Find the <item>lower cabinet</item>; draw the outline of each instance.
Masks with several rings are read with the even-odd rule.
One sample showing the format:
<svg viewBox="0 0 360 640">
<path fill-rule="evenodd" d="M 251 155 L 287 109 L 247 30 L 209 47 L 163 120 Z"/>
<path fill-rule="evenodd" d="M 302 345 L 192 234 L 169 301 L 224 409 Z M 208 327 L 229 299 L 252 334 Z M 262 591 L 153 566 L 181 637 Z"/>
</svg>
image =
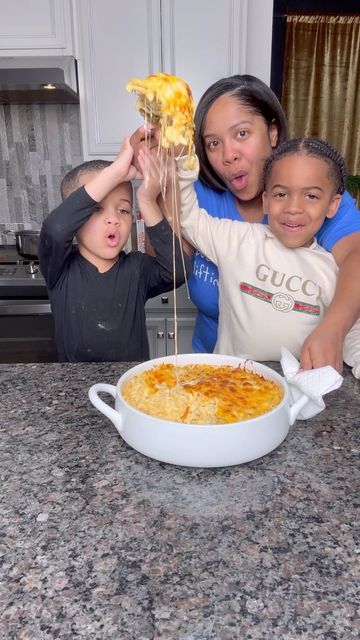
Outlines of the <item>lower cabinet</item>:
<svg viewBox="0 0 360 640">
<path fill-rule="evenodd" d="M 177 353 L 192 353 L 192 338 L 195 325 L 195 315 L 177 317 L 177 336 L 175 333 L 175 325 L 174 318 L 165 317 L 161 317 L 148 313 L 146 321 L 147 333 L 149 342 L 150 356 L 151 359 L 168 355 L 174 355 L 177 341 Z"/>
<path fill-rule="evenodd" d="M 17 300 L 9 302 L 0 300 L 0 363 L 58 362 L 58 359 L 53 339 L 54 328 L 53 323 L 53 318 L 50 312 L 50 303 L 35 301 L 24 301 Z M 43 314 L 38 307 L 49 307 Z M 5 308 L 11 306 L 12 310 Z"/>
<path fill-rule="evenodd" d="M 177 342 L 177 353 L 192 353 L 192 338 L 195 326 L 196 316 L 196 308 L 188 297 L 187 291 L 185 285 L 176 290 L 177 321 L 176 319 L 177 334 L 175 331 L 174 306 L 174 298 L 173 291 L 152 299 L 147 302 L 146 307 L 146 325 L 151 359 L 175 354 Z"/>
</svg>

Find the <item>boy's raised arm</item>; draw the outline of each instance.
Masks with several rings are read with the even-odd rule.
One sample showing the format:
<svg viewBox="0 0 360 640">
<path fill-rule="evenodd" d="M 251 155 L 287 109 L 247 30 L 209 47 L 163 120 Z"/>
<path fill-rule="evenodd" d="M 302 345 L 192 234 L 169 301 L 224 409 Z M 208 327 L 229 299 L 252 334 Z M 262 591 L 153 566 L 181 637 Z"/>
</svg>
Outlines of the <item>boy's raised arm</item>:
<svg viewBox="0 0 360 640">
<path fill-rule="evenodd" d="M 72 193 L 59 205 L 51 212 L 43 222 L 39 239 L 39 258 L 41 271 L 48 287 L 52 288 L 59 278 L 62 272 L 65 263 L 71 254 L 73 247 L 73 239 L 78 229 L 90 216 L 96 203 L 91 198 L 85 191 L 83 187 Z"/>
<path fill-rule="evenodd" d="M 117 186 L 121 183 L 142 177 L 141 173 L 132 164 L 134 152 L 129 140 L 129 138 L 125 138 L 123 142 L 117 158 L 107 167 L 97 174 L 86 184 L 85 188 L 88 194 L 98 203 L 102 200 Z"/>
</svg>

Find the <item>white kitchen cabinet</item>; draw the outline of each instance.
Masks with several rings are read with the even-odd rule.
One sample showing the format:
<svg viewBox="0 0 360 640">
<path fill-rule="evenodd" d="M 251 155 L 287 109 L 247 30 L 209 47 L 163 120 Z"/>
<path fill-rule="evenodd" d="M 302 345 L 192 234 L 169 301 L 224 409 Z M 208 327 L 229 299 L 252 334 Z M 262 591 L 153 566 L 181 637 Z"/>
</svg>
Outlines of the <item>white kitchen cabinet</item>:
<svg viewBox="0 0 360 640">
<path fill-rule="evenodd" d="M 188 314 L 188 316 L 182 313 L 178 314 L 177 321 L 177 348 L 178 354 L 189 353 L 193 353 L 192 343 L 192 339 L 195 327 L 196 313 Z M 175 325 L 174 318 L 167 318 L 167 339 L 168 343 L 167 348 L 167 355 L 174 355 L 175 351 Z"/>
<path fill-rule="evenodd" d="M 150 359 L 166 356 L 167 354 L 166 324 L 166 320 L 164 317 L 153 314 L 147 314 L 146 319 L 146 327 L 149 345 Z"/>
<path fill-rule="evenodd" d="M 20 56 L 71 55 L 75 54 L 73 13 L 72 8 L 72 0 L 24 0 L 0 0 L 0 56 Z"/>
<path fill-rule="evenodd" d="M 146 323 L 151 359 L 168 355 L 173 355 L 175 352 L 175 330 L 174 307 L 174 295 L 172 291 L 149 300 L 146 305 Z M 192 302 L 188 299 L 185 285 L 176 290 L 177 304 L 177 349 L 178 353 L 192 353 L 192 339 L 196 318 L 196 309 Z"/>
<path fill-rule="evenodd" d="M 95 157 L 112 158 L 117 154 L 122 138 L 138 127 L 143 121 L 135 109 L 135 96 L 126 92 L 126 84 L 134 76 L 143 78 L 150 74 L 162 71 L 178 75 L 188 82 L 193 92 L 195 103 L 210 84 L 223 76 L 245 72 L 247 17 L 247 0 L 134 0 L 101 0 L 75 0 L 78 49 L 78 64 L 81 118 L 84 160 Z"/>
<path fill-rule="evenodd" d="M 175 323 L 173 318 L 159 316 L 149 313 L 147 315 L 146 324 L 150 353 L 150 359 L 171 355 L 175 355 Z M 177 350 L 178 354 L 189 353 L 193 353 L 192 344 L 192 338 L 195 326 L 195 314 L 184 315 L 180 314 L 177 318 Z"/>
</svg>

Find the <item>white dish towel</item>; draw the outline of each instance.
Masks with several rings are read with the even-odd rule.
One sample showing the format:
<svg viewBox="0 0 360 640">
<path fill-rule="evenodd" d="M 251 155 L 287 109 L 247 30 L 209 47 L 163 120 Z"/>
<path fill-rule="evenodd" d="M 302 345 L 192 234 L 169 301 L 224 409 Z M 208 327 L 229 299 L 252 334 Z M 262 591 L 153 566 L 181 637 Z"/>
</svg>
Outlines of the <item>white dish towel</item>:
<svg viewBox="0 0 360 640">
<path fill-rule="evenodd" d="M 299 371 L 300 363 L 285 347 L 281 347 L 281 366 L 290 391 L 290 400 L 296 401 L 304 394 L 308 396 L 309 400 L 299 413 L 297 419 L 304 420 L 308 419 L 318 414 L 326 407 L 322 396 L 340 387 L 343 381 L 343 377 L 331 366 L 326 366 L 316 369 L 303 371 Z"/>
</svg>

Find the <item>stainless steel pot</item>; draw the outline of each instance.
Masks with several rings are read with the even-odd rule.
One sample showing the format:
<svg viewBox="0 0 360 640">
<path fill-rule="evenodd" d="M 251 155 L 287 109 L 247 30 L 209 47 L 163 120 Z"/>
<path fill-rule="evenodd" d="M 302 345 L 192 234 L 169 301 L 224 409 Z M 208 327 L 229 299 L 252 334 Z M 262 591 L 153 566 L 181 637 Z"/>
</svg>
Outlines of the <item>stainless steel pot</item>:
<svg viewBox="0 0 360 640">
<path fill-rule="evenodd" d="M 122 385 L 133 376 L 161 363 L 176 363 L 175 355 L 148 361 L 132 368 L 122 375 L 116 386 L 100 383 L 93 385 L 89 391 L 89 399 L 97 409 L 110 419 L 121 436 L 129 445 L 141 453 L 157 460 L 177 465 L 199 467 L 218 467 L 235 465 L 253 460 L 265 455 L 279 446 L 286 437 L 291 426 L 302 409 L 310 399 L 303 394 L 295 403 L 291 404 L 289 391 L 285 379 L 269 367 L 256 362 L 252 362 L 252 370 L 277 383 L 283 388 L 284 394 L 282 402 L 270 412 L 252 419 L 221 425 L 194 425 L 169 421 L 147 415 L 130 406 L 122 396 Z M 179 365 L 199 363 L 203 364 L 239 366 L 245 364 L 245 359 L 215 354 L 181 354 L 177 361 Z M 98 396 L 101 392 L 109 393 L 115 400 L 115 409 L 111 407 Z"/>
<path fill-rule="evenodd" d="M 15 232 L 16 246 L 19 255 L 27 259 L 38 259 L 38 244 L 40 232 L 39 230 L 24 230 Z"/>
</svg>

